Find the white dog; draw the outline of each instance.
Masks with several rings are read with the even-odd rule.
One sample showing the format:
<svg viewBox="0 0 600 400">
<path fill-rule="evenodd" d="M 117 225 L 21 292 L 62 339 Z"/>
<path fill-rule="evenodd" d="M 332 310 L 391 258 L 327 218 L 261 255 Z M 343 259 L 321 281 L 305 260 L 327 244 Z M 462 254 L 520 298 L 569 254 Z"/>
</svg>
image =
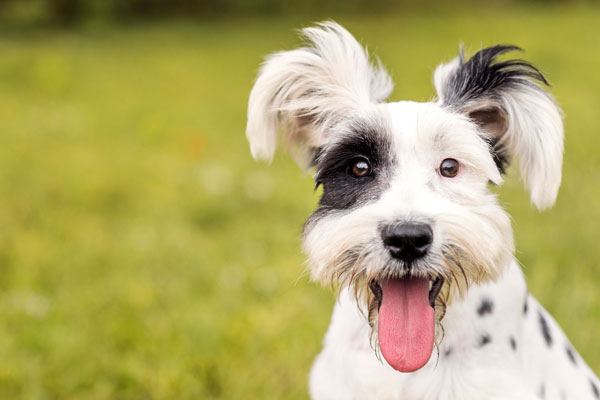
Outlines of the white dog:
<svg viewBox="0 0 600 400">
<path fill-rule="evenodd" d="M 521 176 L 537 209 L 552 207 L 560 184 L 563 148 L 563 128 L 560 111 L 550 94 L 541 88 L 548 83 L 537 68 L 520 59 L 498 60 L 498 56 L 519 48 L 499 45 L 481 50 L 466 61 L 463 55 L 437 68 L 433 77 L 438 99 L 427 103 L 408 102 L 385 103 L 393 84 L 380 63 L 371 64 L 365 50 L 345 29 L 330 21 L 304 30 L 307 46 L 268 57 L 250 94 L 247 131 L 253 157 L 270 160 L 279 140 L 289 147 L 303 168 L 315 167 L 316 185 L 324 189 L 318 207 L 304 226 L 304 243 L 313 279 L 341 289 L 321 355 L 317 357 L 310 375 L 310 395 L 316 399 L 570 399 L 600 399 L 600 383 L 554 321 L 528 291 L 520 268 L 513 255 L 513 237 L 509 217 L 487 185 L 501 183 L 505 166 L 513 157 L 519 160 Z"/>
</svg>

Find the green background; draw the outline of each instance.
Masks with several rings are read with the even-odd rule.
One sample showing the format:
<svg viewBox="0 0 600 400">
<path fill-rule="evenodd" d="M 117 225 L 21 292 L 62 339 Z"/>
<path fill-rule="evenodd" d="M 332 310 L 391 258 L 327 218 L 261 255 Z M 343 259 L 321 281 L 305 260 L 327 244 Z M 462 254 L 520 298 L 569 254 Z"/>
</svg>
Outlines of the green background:
<svg viewBox="0 0 600 400">
<path fill-rule="evenodd" d="M 396 82 L 393 99 L 429 100 L 433 95 L 431 76 L 436 65 L 455 56 L 461 41 L 470 54 L 483 46 L 510 42 L 526 49 L 526 56 L 545 72 L 565 113 L 566 149 L 563 184 L 555 208 L 542 214 L 534 210 L 513 168 L 500 192 L 501 201 L 513 217 L 518 252 L 532 291 L 556 318 L 593 370 L 600 371 L 600 347 L 597 339 L 600 328 L 600 252 L 598 245 L 600 210 L 599 112 L 600 108 L 600 8 L 587 5 L 532 5 L 525 8 L 502 6 L 436 10 L 396 10 L 383 13 L 312 13 L 293 15 L 140 20 L 130 23 L 92 20 L 66 27 L 12 20 L 2 26 L 0 38 L 0 397 L 33 399 L 92 398 L 306 399 L 307 374 L 326 328 L 335 296 L 308 280 L 300 247 L 301 225 L 319 200 L 309 174 L 302 173 L 285 154 L 279 154 L 270 166 L 252 161 L 244 135 L 247 98 L 260 63 L 267 53 L 299 45 L 295 29 L 329 17 L 343 24 L 383 60 Z"/>
</svg>

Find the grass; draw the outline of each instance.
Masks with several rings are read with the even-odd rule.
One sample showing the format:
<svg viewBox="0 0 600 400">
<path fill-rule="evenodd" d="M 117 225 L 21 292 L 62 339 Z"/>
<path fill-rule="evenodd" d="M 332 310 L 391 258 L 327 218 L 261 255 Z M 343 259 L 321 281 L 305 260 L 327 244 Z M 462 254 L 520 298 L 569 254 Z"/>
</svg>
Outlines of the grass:
<svg viewBox="0 0 600 400">
<path fill-rule="evenodd" d="M 246 98 L 263 55 L 298 44 L 293 29 L 309 24 L 307 17 L 281 19 L 229 20 L 199 23 L 175 22 L 127 27 L 93 27 L 71 31 L 5 33 L 0 39 L 0 397 L 31 399 L 60 398 L 138 398 L 306 399 L 306 377 L 328 323 L 334 296 L 306 279 L 298 240 L 302 223 L 318 201 L 309 175 L 303 175 L 285 155 L 279 155 L 270 167 L 251 161 L 244 136 Z M 544 69 L 564 110 L 567 136 L 564 181 L 556 208 L 543 214 L 534 211 L 513 170 L 499 194 L 513 217 L 519 258 L 523 263 L 532 291 L 556 318 L 594 370 L 600 371 L 600 348 L 596 339 L 600 326 L 600 253 L 597 242 L 600 218 L 600 164 L 598 129 L 600 102 L 599 8 L 493 10 L 443 15 L 413 14 L 336 17 L 381 57 L 397 81 L 394 99 L 428 100 L 432 95 L 431 74 L 437 63 L 455 56 L 459 41 L 472 50 L 495 43 L 515 43 L 527 49 L 527 57 Z"/>
</svg>

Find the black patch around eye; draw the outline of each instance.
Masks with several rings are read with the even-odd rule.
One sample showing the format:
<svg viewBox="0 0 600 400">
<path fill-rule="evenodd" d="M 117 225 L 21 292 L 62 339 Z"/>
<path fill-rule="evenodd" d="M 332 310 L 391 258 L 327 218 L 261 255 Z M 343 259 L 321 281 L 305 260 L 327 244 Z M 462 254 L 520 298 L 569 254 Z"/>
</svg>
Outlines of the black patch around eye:
<svg viewBox="0 0 600 400">
<path fill-rule="evenodd" d="M 346 210 L 377 199 L 389 184 L 388 174 L 393 161 L 390 153 L 391 145 L 390 139 L 386 137 L 384 132 L 379 132 L 372 128 L 357 126 L 352 134 L 348 135 L 344 140 L 323 151 L 317 160 L 316 169 L 316 187 L 323 185 L 323 193 L 319 203 L 319 210 Z M 357 160 L 364 160 L 369 163 L 370 173 L 364 176 L 356 176 L 352 173 L 352 169 Z"/>
</svg>

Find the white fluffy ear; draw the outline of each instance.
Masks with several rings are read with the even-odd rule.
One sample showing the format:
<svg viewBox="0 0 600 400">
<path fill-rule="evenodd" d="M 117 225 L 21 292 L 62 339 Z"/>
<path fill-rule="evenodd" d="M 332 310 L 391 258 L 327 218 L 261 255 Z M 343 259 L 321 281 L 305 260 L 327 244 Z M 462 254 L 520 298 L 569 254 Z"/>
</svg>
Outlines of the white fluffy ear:
<svg viewBox="0 0 600 400">
<path fill-rule="evenodd" d="M 467 115 L 491 138 L 491 144 L 496 161 L 501 171 L 510 158 L 515 157 L 519 160 L 521 176 L 530 193 L 532 203 L 541 210 L 552 206 L 555 202 L 561 179 L 563 148 L 563 125 L 560 110 L 551 95 L 539 85 L 549 85 L 541 72 L 533 65 L 521 59 L 510 59 L 506 61 L 498 61 L 497 57 L 507 52 L 520 49 L 514 46 L 497 45 L 479 51 L 466 62 L 461 51 L 460 56 L 447 64 L 440 65 L 435 71 L 434 80 L 440 103 L 457 111 Z"/>
<path fill-rule="evenodd" d="M 375 67 L 369 61 L 368 54 L 349 32 L 336 23 L 326 22 L 302 31 L 303 36 L 308 42 L 306 47 L 272 54 L 266 59 L 250 94 L 246 132 L 253 158 L 271 160 L 274 154 L 280 129 L 286 143 L 296 155 L 299 163 L 306 167 L 312 160 L 317 149 L 327 141 L 328 131 L 335 123 L 366 104 L 386 100 L 393 88 L 392 81 L 379 62 Z"/>
</svg>

